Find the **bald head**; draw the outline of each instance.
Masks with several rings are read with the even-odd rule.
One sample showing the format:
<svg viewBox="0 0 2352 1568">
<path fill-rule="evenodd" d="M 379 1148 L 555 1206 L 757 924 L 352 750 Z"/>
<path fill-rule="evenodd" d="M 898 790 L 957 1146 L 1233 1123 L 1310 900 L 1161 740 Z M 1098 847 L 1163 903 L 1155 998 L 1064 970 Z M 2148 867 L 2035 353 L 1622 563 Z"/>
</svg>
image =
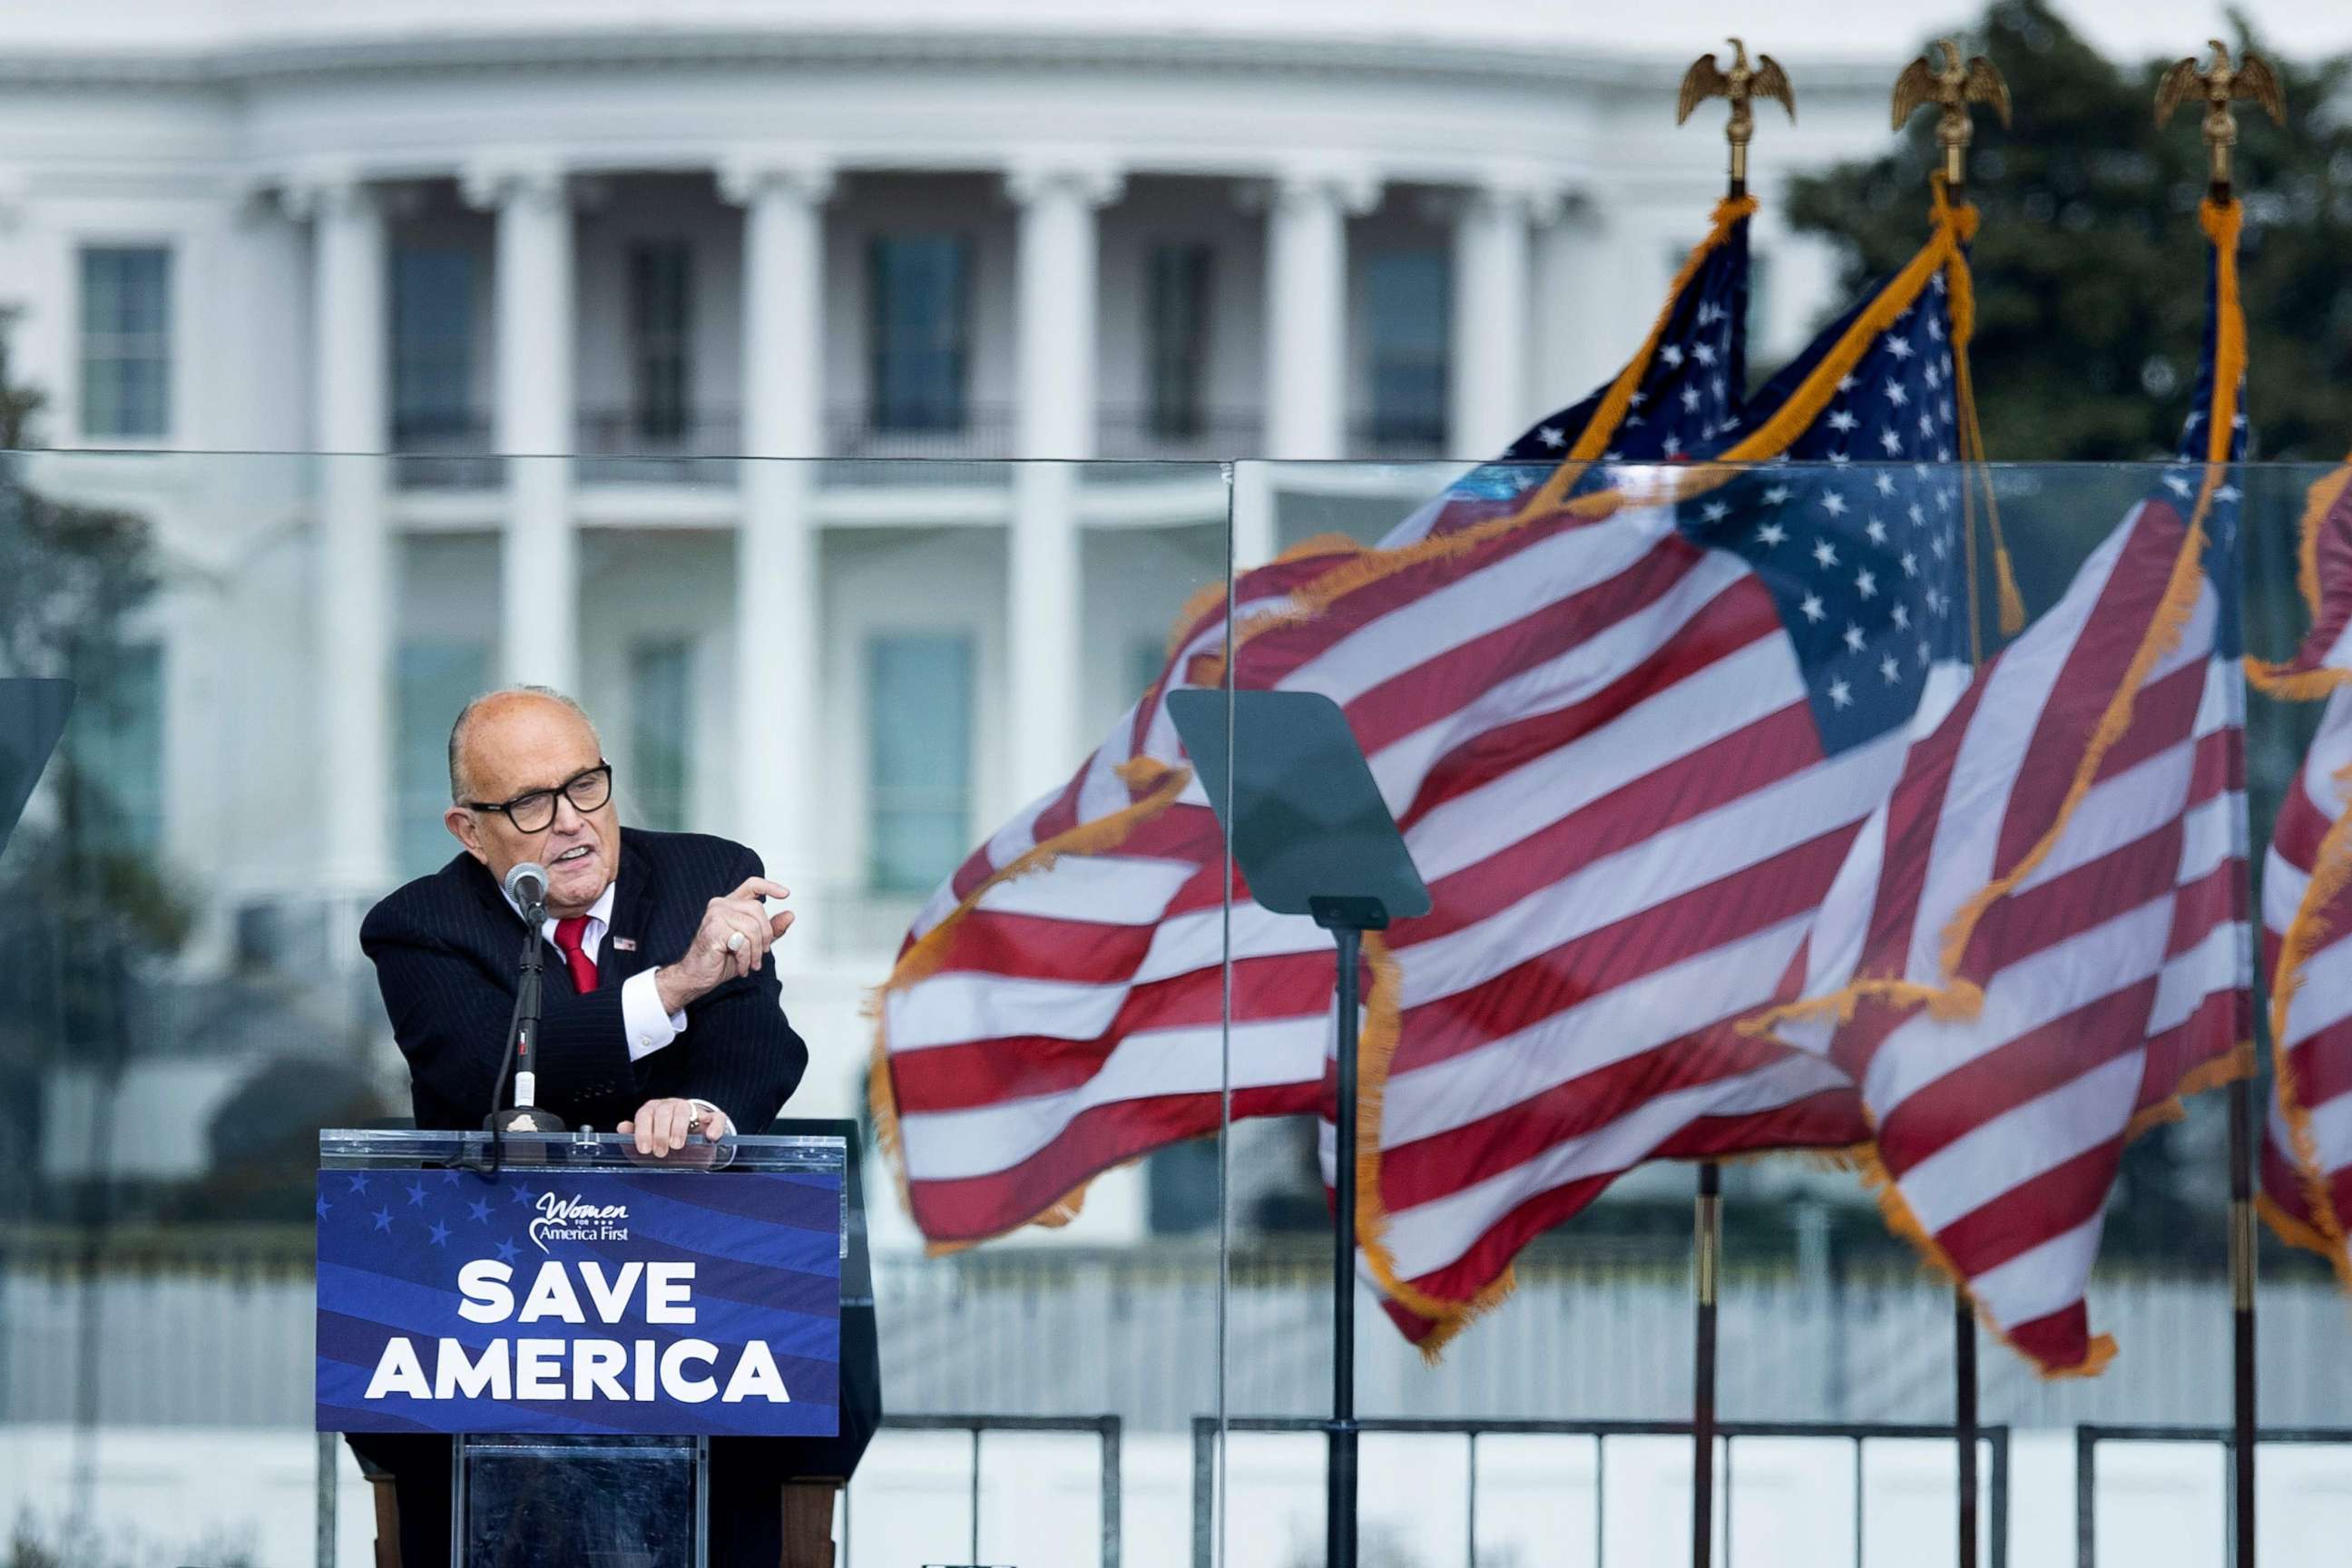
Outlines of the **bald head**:
<svg viewBox="0 0 2352 1568">
<path fill-rule="evenodd" d="M 485 776 L 479 755 L 486 743 L 492 751 L 504 754 L 518 742 L 537 750 L 533 744 L 585 737 L 589 751 L 601 753 L 601 739 L 584 710 L 573 699 L 550 687 L 520 684 L 475 697 L 459 713 L 449 734 L 447 758 L 452 803 L 505 797 L 483 795 L 479 781 Z"/>
</svg>

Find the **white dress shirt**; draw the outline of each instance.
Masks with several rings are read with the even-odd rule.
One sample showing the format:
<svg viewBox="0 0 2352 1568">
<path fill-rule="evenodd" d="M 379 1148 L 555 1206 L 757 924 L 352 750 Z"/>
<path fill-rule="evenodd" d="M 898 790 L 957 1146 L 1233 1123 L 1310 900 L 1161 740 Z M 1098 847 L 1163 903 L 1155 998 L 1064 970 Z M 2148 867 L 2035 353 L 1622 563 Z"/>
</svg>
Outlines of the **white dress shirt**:
<svg viewBox="0 0 2352 1568">
<path fill-rule="evenodd" d="M 661 1005 L 655 969 L 647 969 L 629 977 L 621 987 L 623 1019 L 629 1056 L 633 1063 L 668 1046 L 685 1030 L 688 1020 L 684 1011 L 667 1013 Z M 615 900 L 616 880 L 609 884 L 587 911 L 581 950 L 592 963 L 599 963 Z M 556 937 L 558 920 L 551 915 L 542 922 L 541 932 L 546 941 L 562 952 Z M 708 1101 L 694 1098 L 691 1102 L 716 1118 L 724 1120 L 724 1112 Z M 509 895 L 506 900 L 520 919 L 521 908 Z"/>
</svg>

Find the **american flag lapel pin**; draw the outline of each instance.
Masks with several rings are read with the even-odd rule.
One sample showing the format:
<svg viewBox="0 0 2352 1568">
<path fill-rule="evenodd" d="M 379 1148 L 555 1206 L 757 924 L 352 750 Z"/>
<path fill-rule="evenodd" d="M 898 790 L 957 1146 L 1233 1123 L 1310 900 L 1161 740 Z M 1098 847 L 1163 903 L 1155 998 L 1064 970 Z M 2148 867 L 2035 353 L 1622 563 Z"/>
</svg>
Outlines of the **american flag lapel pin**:
<svg viewBox="0 0 2352 1568">
<path fill-rule="evenodd" d="M 634 952 L 637 950 L 637 943 L 635 939 L 620 937 L 613 938 L 614 951 Z"/>
</svg>

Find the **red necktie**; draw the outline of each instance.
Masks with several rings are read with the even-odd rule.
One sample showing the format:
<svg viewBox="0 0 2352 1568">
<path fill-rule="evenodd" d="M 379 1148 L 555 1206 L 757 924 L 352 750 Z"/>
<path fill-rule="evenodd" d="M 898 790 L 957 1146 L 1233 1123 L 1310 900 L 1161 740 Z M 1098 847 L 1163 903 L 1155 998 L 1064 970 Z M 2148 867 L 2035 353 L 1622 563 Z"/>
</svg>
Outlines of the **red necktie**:
<svg viewBox="0 0 2352 1568">
<path fill-rule="evenodd" d="M 588 922 L 587 917 L 572 917 L 558 921 L 554 935 L 555 942 L 566 960 L 575 992 L 584 994 L 597 989 L 598 973 L 594 961 L 586 955 L 583 946 Z"/>
</svg>

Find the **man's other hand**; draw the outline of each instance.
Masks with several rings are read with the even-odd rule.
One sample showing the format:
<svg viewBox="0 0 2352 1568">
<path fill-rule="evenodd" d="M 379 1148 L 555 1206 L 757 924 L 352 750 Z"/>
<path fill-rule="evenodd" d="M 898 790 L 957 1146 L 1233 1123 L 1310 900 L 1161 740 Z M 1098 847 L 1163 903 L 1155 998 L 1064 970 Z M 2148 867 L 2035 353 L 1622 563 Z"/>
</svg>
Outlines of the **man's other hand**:
<svg viewBox="0 0 2352 1568">
<path fill-rule="evenodd" d="M 622 1135 L 634 1135 L 637 1153 L 659 1159 L 688 1147 L 689 1137 L 696 1134 L 707 1141 L 716 1141 L 731 1131 L 726 1113 L 685 1099 L 671 1098 L 649 1100 L 630 1119 L 620 1121 L 614 1130 Z"/>
<path fill-rule="evenodd" d="M 698 930 L 684 953 L 656 972 L 656 982 L 662 1005 L 667 1013 L 677 1013 L 728 980 L 748 976 L 761 967 L 772 944 L 788 931 L 796 917 L 788 910 L 769 917 L 762 900 L 789 898 L 789 889 L 770 879 L 749 878 L 730 894 L 709 901 Z"/>
</svg>

